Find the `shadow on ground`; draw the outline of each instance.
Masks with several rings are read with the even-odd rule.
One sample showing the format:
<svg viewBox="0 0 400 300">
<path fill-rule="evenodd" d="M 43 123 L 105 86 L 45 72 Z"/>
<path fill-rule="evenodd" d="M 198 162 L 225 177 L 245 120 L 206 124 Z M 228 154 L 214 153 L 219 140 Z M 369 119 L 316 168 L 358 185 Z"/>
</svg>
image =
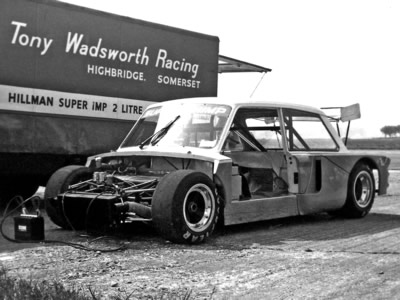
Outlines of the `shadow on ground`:
<svg viewBox="0 0 400 300">
<path fill-rule="evenodd" d="M 348 219 L 333 217 L 328 214 L 319 214 L 286 218 L 275 220 L 229 226 L 225 227 L 219 226 L 210 239 L 205 244 L 194 246 L 200 249 L 212 248 L 227 249 L 245 249 L 255 245 L 277 247 L 290 243 L 300 245 L 305 242 L 313 245 L 327 243 L 333 243 L 338 247 L 340 241 L 348 239 L 357 240 L 357 244 L 370 243 L 374 237 L 396 233 L 400 233 L 400 214 L 394 214 L 382 213 L 382 211 L 387 212 L 394 208 L 392 198 L 380 198 L 377 208 L 364 218 L 360 219 Z M 117 230 L 108 232 L 76 231 L 63 230 L 52 223 L 44 212 L 45 222 L 45 240 L 58 240 L 77 243 L 84 243 L 101 236 L 111 236 L 115 243 L 126 243 L 131 249 L 140 249 L 156 247 L 183 248 L 190 247 L 186 245 L 174 245 L 161 238 L 152 226 L 141 223 L 127 224 Z M 43 243 L 14 243 L 7 241 L 0 237 L 0 252 L 7 252 L 25 248 L 43 246 Z M 9 217 L 5 222 L 4 231 L 9 237 L 14 238 L 14 225 L 13 218 Z"/>
<path fill-rule="evenodd" d="M 218 245 L 236 245 L 239 247 L 248 247 L 254 244 L 266 246 L 279 246 L 291 241 L 295 241 L 300 242 L 305 241 L 309 242 L 328 241 L 332 241 L 355 238 L 360 238 L 384 233 L 396 229 L 400 229 L 400 215 L 396 215 L 373 213 L 361 219 L 345 219 L 331 216 L 327 214 L 319 214 L 308 216 L 302 216 L 269 221 L 238 225 L 223 228 L 216 236 L 213 240 L 213 244 Z"/>
</svg>

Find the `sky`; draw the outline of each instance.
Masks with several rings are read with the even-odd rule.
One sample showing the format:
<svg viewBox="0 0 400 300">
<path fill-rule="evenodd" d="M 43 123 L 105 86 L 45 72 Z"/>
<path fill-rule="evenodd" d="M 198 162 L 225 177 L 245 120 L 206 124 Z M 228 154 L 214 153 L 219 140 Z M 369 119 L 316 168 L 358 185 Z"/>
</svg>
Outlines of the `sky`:
<svg viewBox="0 0 400 300">
<path fill-rule="evenodd" d="M 148 0 L 144 1 L 128 0 L 62 0 L 64 2 L 112 13 L 216 36 L 220 39 L 220 54 L 273 69 L 263 77 L 261 73 L 243 74 L 219 74 L 218 95 L 224 97 L 249 97 L 254 91 L 253 98 L 284 102 L 296 103 L 318 107 L 340 107 L 358 103 L 361 107 L 361 119 L 352 122 L 350 136 L 354 138 L 369 137 L 382 137 L 381 128 L 386 125 L 400 125 L 400 1 L 390 0 L 337 0 L 333 1 L 313 0 L 285 0 L 281 1 L 263 0 L 235 1 L 215 0 L 190 1 L 178 0 Z"/>
</svg>

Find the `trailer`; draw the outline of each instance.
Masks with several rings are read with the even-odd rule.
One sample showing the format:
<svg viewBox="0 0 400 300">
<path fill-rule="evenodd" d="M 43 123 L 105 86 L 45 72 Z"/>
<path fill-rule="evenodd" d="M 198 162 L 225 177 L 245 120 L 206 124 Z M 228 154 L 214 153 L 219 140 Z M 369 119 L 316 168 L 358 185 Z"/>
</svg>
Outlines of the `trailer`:
<svg viewBox="0 0 400 300">
<path fill-rule="evenodd" d="M 271 71 L 219 55 L 219 41 L 217 37 L 84 8 L 52 0 L 1 0 L 0 5 L 0 200 L 15 194 L 30 195 L 41 185 L 45 185 L 51 174 L 62 166 L 73 164 L 83 164 L 90 155 L 117 149 L 120 142 L 149 104 L 172 99 L 217 96 L 218 72 L 233 71 Z"/>
</svg>

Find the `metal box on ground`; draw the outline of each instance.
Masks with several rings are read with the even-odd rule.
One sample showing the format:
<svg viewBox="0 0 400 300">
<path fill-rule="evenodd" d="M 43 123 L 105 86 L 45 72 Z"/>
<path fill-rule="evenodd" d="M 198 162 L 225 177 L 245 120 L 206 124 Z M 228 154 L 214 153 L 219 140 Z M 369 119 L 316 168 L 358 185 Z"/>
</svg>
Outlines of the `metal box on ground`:
<svg viewBox="0 0 400 300">
<path fill-rule="evenodd" d="M 44 221 L 43 217 L 34 215 L 22 215 L 17 217 L 14 217 L 14 221 L 15 239 L 21 241 L 38 240 L 36 241 L 44 240 Z"/>
</svg>

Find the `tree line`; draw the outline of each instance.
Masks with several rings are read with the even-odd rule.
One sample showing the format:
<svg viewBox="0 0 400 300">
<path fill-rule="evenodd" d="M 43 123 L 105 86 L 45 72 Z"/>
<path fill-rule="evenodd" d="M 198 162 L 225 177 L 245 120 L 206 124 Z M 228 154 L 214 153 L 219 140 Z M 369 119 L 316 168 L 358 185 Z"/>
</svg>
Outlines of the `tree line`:
<svg viewBox="0 0 400 300">
<path fill-rule="evenodd" d="M 400 135 L 400 125 L 396 125 L 398 126 L 385 126 L 381 128 L 381 132 L 383 133 L 385 137 L 394 137 L 398 135 Z"/>
</svg>

